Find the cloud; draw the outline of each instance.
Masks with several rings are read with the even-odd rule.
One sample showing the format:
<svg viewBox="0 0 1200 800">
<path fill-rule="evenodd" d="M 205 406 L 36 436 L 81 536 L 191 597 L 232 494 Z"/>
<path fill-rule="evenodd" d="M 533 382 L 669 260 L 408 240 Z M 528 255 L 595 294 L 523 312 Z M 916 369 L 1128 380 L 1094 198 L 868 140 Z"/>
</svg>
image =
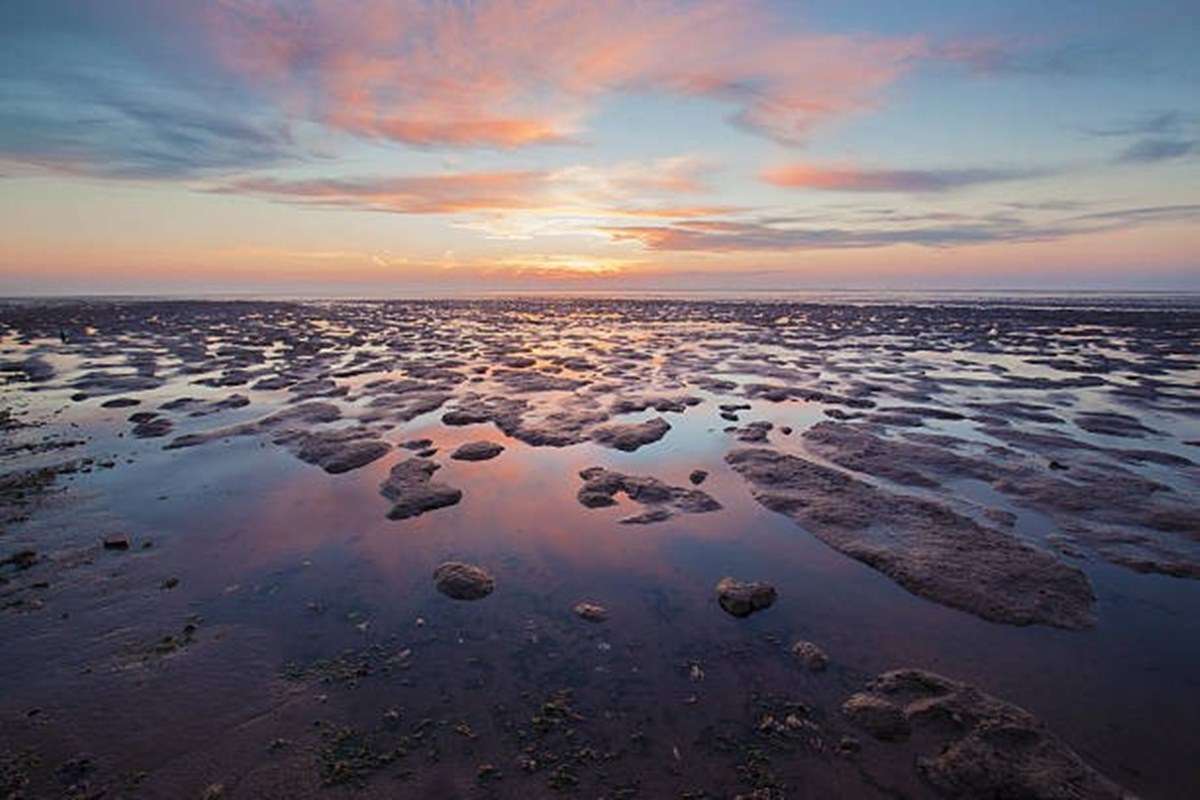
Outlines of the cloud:
<svg viewBox="0 0 1200 800">
<path fill-rule="evenodd" d="M 571 223 L 566 228 L 574 232 L 596 218 L 614 219 L 629 218 L 679 219 L 731 213 L 737 209 L 710 204 L 679 202 L 678 197 L 706 191 L 704 177 L 713 167 L 708 162 L 694 157 L 682 156 L 647 162 L 625 162 L 603 167 L 580 165 L 551 170 L 517 170 L 482 172 L 449 172 L 438 174 L 359 178 L 284 179 L 267 176 L 248 177 L 215 184 L 208 189 L 213 193 L 255 195 L 283 202 L 330 207 L 342 207 L 402 214 L 430 214 L 475 215 L 485 218 L 468 226 L 502 237 L 525 237 L 536 231 L 546 232 L 549 225 L 563 231 L 562 219 Z"/>
<path fill-rule="evenodd" d="M 813 226 L 807 216 L 793 220 L 783 217 L 742 220 L 686 220 L 667 225 L 615 226 L 604 230 L 616 242 L 637 242 L 650 251 L 729 253 L 734 252 L 781 252 L 814 250 L 870 248 L 901 245 L 941 248 L 972 244 L 1047 241 L 1078 235 L 1124 229 L 1157 222 L 1192 222 L 1200 220 L 1200 205 L 1183 204 L 1119 209 L 1033 221 L 1006 213 L 979 216 L 932 214 L 923 220 L 913 214 L 902 224 L 880 224 L 878 220 L 849 220 L 839 225 Z"/>
<path fill-rule="evenodd" d="M 13 3 L 0 8 L 0 162 L 38 167 L 52 171 L 113 178 L 178 179 L 275 165 L 298 157 L 297 148 L 287 124 L 256 106 L 234 89 L 187 77 L 184 65 L 190 63 L 185 47 L 171 53 L 180 62 L 176 69 L 149 68 L 135 33 L 122 28 L 121 39 L 108 28 L 127 24 L 109 20 L 106 28 L 93 4 L 80 3 L 79 18 L 38 7 L 14 15 Z M 128 3 L 113 2 L 114 14 L 130 8 Z"/>
<path fill-rule="evenodd" d="M 940 57 L 964 63 L 975 74 L 987 77 L 1029 76 L 1067 79 L 1100 76 L 1144 76 L 1154 73 L 1156 68 L 1146 57 L 1146 52 L 1132 42 L 1115 38 L 1108 41 L 1077 41 L 1048 44 L 1035 38 L 1020 40 L 1010 38 L 947 43 L 937 46 Z"/>
<path fill-rule="evenodd" d="M 1104 137 L 1120 137 L 1140 135 L 1162 137 L 1176 134 L 1197 124 L 1197 116 L 1188 114 L 1176 109 L 1149 113 L 1139 118 L 1127 121 L 1104 128 L 1094 128 L 1087 131 L 1090 135 Z"/>
<path fill-rule="evenodd" d="M 349 14 L 344 3 L 320 0 L 300 4 L 259 0 L 226 0 L 208 13 L 207 30 L 218 55 L 236 74 L 273 94 L 282 104 L 333 127 L 363 136 L 419 145 L 466 145 L 504 148 L 575 140 L 600 96 L 630 89 L 714 98 L 730 104 L 734 122 L 781 141 L 799 142 L 819 122 L 872 106 L 878 93 L 928 52 L 922 39 L 839 35 L 789 31 L 758 2 L 644 0 L 580 3 L 569 0 L 482 0 L 470 3 L 424 2 L 420 0 L 363 0 Z"/>
<path fill-rule="evenodd" d="M 788 188 L 848 192 L 941 192 L 979 184 L 1016 180 L 1044 175 L 1046 171 L 1023 169 L 954 169 L 908 170 L 867 169 L 850 166 L 826 166 L 811 164 L 793 164 L 765 170 L 760 176 L 765 182 L 779 187 Z"/>
<path fill-rule="evenodd" d="M 288 202 L 328 206 L 341 206 L 408 214 L 434 214 L 522 209 L 536 205 L 546 179 L 546 173 L 531 171 L 500 172 L 401 177 L 381 179 L 317 179 L 289 180 L 266 177 L 242 179 L 221 185 L 213 190 L 222 193 L 258 195 Z"/>
<path fill-rule="evenodd" d="M 1200 152 L 1200 117 L 1177 109 L 1153 112 L 1108 127 L 1091 129 L 1086 132 L 1093 137 L 1128 139 L 1130 143 L 1113 157 L 1114 162 L 1120 164 L 1148 164 L 1185 158 Z"/>
<path fill-rule="evenodd" d="M 1182 158 L 1200 152 L 1200 140 L 1195 140 L 1149 138 L 1137 141 L 1128 147 L 1117 156 L 1117 161 L 1124 163 L 1151 163 Z"/>
</svg>

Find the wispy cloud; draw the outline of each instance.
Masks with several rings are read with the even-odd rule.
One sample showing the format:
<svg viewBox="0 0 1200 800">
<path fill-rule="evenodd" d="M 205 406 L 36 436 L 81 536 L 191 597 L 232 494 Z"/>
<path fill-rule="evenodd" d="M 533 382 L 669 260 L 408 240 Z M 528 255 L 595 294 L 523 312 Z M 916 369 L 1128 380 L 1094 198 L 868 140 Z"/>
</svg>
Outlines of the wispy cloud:
<svg viewBox="0 0 1200 800">
<path fill-rule="evenodd" d="M 316 179 L 288 180 L 269 177 L 247 178 L 224 184 L 212 190 L 220 193 L 257 195 L 288 202 L 330 206 L 341 206 L 409 214 L 432 214 L 527 208 L 538 203 L 537 198 L 546 179 L 546 173 L 530 171 L 455 174 L 374 179 Z"/>
<path fill-rule="evenodd" d="M 769 184 L 786 188 L 849 192 L 943 192 L 973 185 L 1016 180 L 1045 175 L 1050 171 L 1012 168 L 976 168 L 912 170 L 879 169 L 861 168 L 849 165 L 822 165 L 803 163 L 770 168 L 761 173 L 761 178 Z"/>
<path fill-rule="evenodd" d="M 1150 113 L 1139 118 L 1122 122 L 1108 127 L 1089 129 L 1087 133 L 1096 137 L 1122 138 L 1131 141 L 1113 159 L 1116 163 L 1133 164 L 1148 164 L 1185 158 L 1200 153 L 1200 116 L 1175 109 Z"/>
<path fill-rule="evenodd" d="M 790 219 L 783 217 L 736 220 L 686 220 L 667 225 L 622 226 L 605 229 L 615 241 L 636 242 L 650 250 L 724 253 L 750 251 L 791 251 L 872 248 L 906 244 L 937 248 L 986 243 L 1049 241 L 1077 235 L 1129 228 L 1156 222 L 1191 222 L 1200 220 L 1200 205 L 1180 205 L 1136 207 L 1036 220 L 1005 213 L 978 216 L 931 214 L 925 221 L 915 216 L 889 223 L 866 219 L 851 220 L 839 225 L 813 225 L 810 218 Z"/>
<path fill-rule="evenodd" d="M 1101 76 L 1142 76 L 1153 74 L 1158 68 L 1137 41 L 1112 35 L 1103 40 L 1048 41 L 1046 36 L 1033 38 L 1002 37 L 980 38 L 973 41 L 952 42 L 939 45 L 938 50 L 943 57 L 963 63 L 977 75 L 995 77 L 1036 77 L 1065 79 Z"/>
<path fill-rule="evenodd" d="M 682 156 L 647 162 L 625 162 L 603 167 L 580 165 L 551 170 L 520 170 L 481 172 L 449 172 L 437 174 L 362 178 L 283 179 L 267 176 L 250 177 L 219 183 L 208 190 L 216 193 L 253 195 L 288 203 L 347 208 L 405 214 L 483 215 L 487 219 L 473 226 L 501 236 L 527 235 L 534 227 L 545 229 L 544 219 L 536 227 L 518 216 L 558 217 L 679 219 L 729 213 L 735 209 L 720 205 L 680 201 L 680 197 L 704 192 L 704 177 L 713 166 L 700 158 Z"/>
<path fill-rule="evenodd" d="M 187 78 L 168 67 L 161 69 L 146 65 L 133 43 L 104 38 L 97 19 L 90 39 L 74 29 L 23 29 L 10 17 L 12 6 L 0 11 L 0 162 L 32 166 L 56 172 L 115 178 L 176 179 L 274 166 L 297 156 L 297 148 L 286 120 L 258 107 L 233 88 Z M 97 9 L 89 4 L 80 4 L 79 15 L 85 19 Z M 49 25 L 31 10 L 28 16 Z M 182 51 L 176 54 L 181 61 L 187 60 Z M 42 10 L 53 22 L 58 18 Z"/>
<path fill-rule="evenodd" d="M 1117 160 L 1124 163 L 1152 163 L 1183 158 L 1200 152 L 1200 139 L 1165 139 L 1150 138 L 1137 141 L 1128 147 L 1118 155 Z"/>
</svg>

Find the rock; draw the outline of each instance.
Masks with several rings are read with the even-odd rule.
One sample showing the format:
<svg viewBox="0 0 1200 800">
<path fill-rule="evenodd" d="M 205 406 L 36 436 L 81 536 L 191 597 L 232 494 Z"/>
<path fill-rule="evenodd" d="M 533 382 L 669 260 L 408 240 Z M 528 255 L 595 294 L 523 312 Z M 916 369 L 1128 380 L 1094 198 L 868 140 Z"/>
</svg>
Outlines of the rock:
<svg viewBox="0 0 1200 800">
<path fill-rule="evenodd" d="M 0 560 L 0 566 L 9 565 L 13 566 L 18 570 L 23 570 L 32 567 L 37 561 L 37 552 L 31 549 L 22 549 Z"/>
<path fill-rule="evenodd" d="M 773 428 L 773 423 L 766 421 L 756 421 L 748 423 L 740 428 L 734 428 L 733 431 L 736 435 L 739 441 L 750 443 L 762 443 L 767 441 L 768 435 Z"/>
<path fill-rule="evenodd" d="M 460 562 L 445 562 L 438 566 L 432 575 L 438 590 L 449 597 L 460 600 L 477 600 L 487 596 L 493 591 L 495 583 L 493 577 L 481 567 Z"/>
<path fill-rule="evenodd" d="M 708 476 L 708 472 L 701 469 L 695 469 L 689 475 L 689 481 L 694 485 L 699 485 L 703 483 Z"/>
<path fill-rule="evenodd" d="M 716 592 L 720 606 L 731 615 L 741 618 L 769 607 L 775 602 L 777 595 L 775 588 L 771 584 L 756 582 L 739 582 L 730 577 L 724 577 L 716 584 Z"/>
<path fill-rule="evenodd" d="M 329 431 L 308 432 L 298 431 L 287 431 L 275 437 L 273 442 L 287 446 L 301 461 L 319 466 L 330 474 L 338 474 L 362 467 L 380 458 L 390 452 L 392 446 L 378 438 L 374 431 L 363 426 Z"/>
<path fill-rule="evenodd" d="M 341 417 L 341 410 L 332 403 L 314 401 L 301 403 L 274 413 L 254 421 L 212 430 L 201 433 L 189 434 L 177 437 L 163 447 L 167 450 L 190 447 L 229 438 L 260 435 L 290 425 L 301 425 L 308 426 L 335 421 Z"/>
<path fill-rule="evenodd" d="M 249 397 L 236 393 L 222 399 L 200 404 L 200 407 L 189 412 L 190 417 L 202 417 L 228 410 L 232 410 L 245 407 L 251 403 Z M 165 404 L 160 407 L 165 409 L 171 404 Z"/>
<path fill-rule="evenodd" d="M 638 412 L 651 408 L 661 413 L 673 412 L 682 413 L 689 407 L 701 404 L 703 402 L 702 398 L 692 395 L 677 395 L 675 396 L 654 396 L 626 397 L 614 401 L 610 408 L 610 413 L 615 415 Z"/>
<path fill-rule="evenodd" d="M 131 545 L 130 537 L 125 534 L 114 534 L 105 537 L 102 541 L 103 548 L 109 550 L 117 550 L 121 551 L 128 550 Z"/>
<path fill-rule="evenodd" d="M 1085 763 L 1078 755 L 1029 712 L 967 685 L 921 669 L 902 669 L 881 674 L 868 685 L 869 692 L 851 697 L 857 711 L 846 711 L 886 730 L 900 730 L 893 711 L 877 711 L 884 708 L 898 710 L 906 724 L 922 734 L 916 740 L 927 753 L 916 758 L 918 772 L 943 796 L 954 798 L 1021 798 L 1039 800 L 1132 800 L 1132 795 Z"/>
<path fill-rule="evenodd" d="M 839 743 L 835 746 L 835 750 L 839 755 L 848 756 L 861 751 L 861 743 L 856 737 L 845 735 L 840 738 Z"/>
<path fill-rule="evenodd" d="M 100 404 L 102 408 L 125 408 L 139 405 L 141 401 L 135 398 L 129 398 L 122 397 L 115 398 L 105 401 Z"/>
<path fill-rule="evenodd" d="M 492 379 L 503 385 L 506 389 L 514 393 L 527 393 L 561 391 L 571 391 L 586 385 L 589 381 L 579 380 L 548 374 L 543 372 L 511 369 L 494 369 L 491 375 Z"/>
<path fill-rule="evenodd" d="M 573 612 L 581 618 L 587 621 L 595 623 L 603 622 L 607 619 L 608 613 L 606 608 L 601 605 L 584 601 L 576 604 L 573 608 Z"/>
<path fill-rule="evenodd" d="M 173 423 L 169 418 L 156 416 L 136 424 L 132 430 L 132 434 L 136 437 L 141 438 L 156 438 L 164 436 L 171 432 L 173 428 Z"/>
<path fill-rule="evenodd" d="M 814 453 L 842 467 L 867 474 L 886 478 L 901 484 L 930 488 L 938 487 L 940 477 L 969 478 L 990 482 L 998 477 L 1001 469 L 997 465 L 960 455 L 949 448 L 882 438 L 861 425 L 822 421 L 803 432 L 802 437 Z"/>
<path fill-rule="evenodd" d="M 493 442 L 481 440 L 462 444 L 450 455 L 451 460 L 476 461 L 488 460 L 497 456 L 506 449 L 501 445 Z"/>
<path fill-rule="evenodd" d="M 1117 437 L 1143 437 L 1148 434 L 1156 434 L 1155 430 L 1145 425 L 1135 417 L 1123 414 L 1108 412 L 1085 412 L 1078 415 L 1075 419 L 1075 424 L 1081 429 L 1093 433 Z"/>
<path fill-rule="evenodd" d="M 876 738 L 885 741 L 896 741 L 906 739 L 911 735 L 911 727 L 902 709 L 888 700 L 870 694 L 860 693 L 852 696 L 843 704 L 842 711 L 852 722 L 868 731 Z"/>
<path fill-rule="evenodd" d="M 617 521 L 621 524 L 632 524 L 636 525 L 649 524 L 666 521 L 674 516 L 674 512 L 669 508 L 658 506 L 641 513 L 628 516 Z"/>
<path fill-rule="evenodd" d="M 393 466 L 388 478 L 381 484 L 381 494 L 395 503 L 387 516 L 391 519 L 402 519 L 418 516 L 428 511 L 457 504 L 462 498 L 462 490 L 431 480 L 432 476 L 439 467 L 436 463 L 415 456 Z"/>
<path fill-rule="evenodd" d="M 577 494 L 578 501 L 587 508 L 596 508 L 616 504 L 615 495 L 622 493 L 635 502 L 650 507 L 646 512 L 622 519 L 624 524 L 646 524 L 665 520 L 677 513 L 704 513 L 718 510 L 722 507 L 715 499 L 701 490 L 670 486 L 652 477 L 632 476 L 598 467 L 591 467 L 579 472 L 580 476 L 585 482 Z"/>
<path fill-rule="evenodd" d="M 827 654 L 819 646 L 812 642 L 802 640 L 796 642 L 792 645 L 791 652 L 798 662 L 810 671 L 817 672 L 823 671 L 827 668 L 829 661 Z"/>
<path fill-rule="evenodd" d="M 641 423 L 630 423 L 626 424 L 616 423 L 596 428 L 591 433 L 592 440 L 601 445 L 624 451 L 634 451 L 642 446 L 659 440 L 672 428 L 661 416 Z"/>
<path fill-rule="evenodd" d="M 984 482 L 1017 502 L 1052 518 L 1079 543 L 1090 545 L 1095 552 L 1116 565 L 1198 562 L 1194 548 L 1159 536 L 1127 541 L 1119 550 L 1111 546 L 1106 530 L 1117 527 L 1135 530 L 1137 526 L 1179 533 L 1200 529 L 1200 514 L 1174 497 L 1168 486 L 1136 473 L 1094 460 L 1071 465 L 1047 455 L 1080 450 L 1125 461 L 1173 464 L 1180 457 L 1155 451 L 1103 448 L 1058 434 L 987 425 L 980 429 L 983 433 L 1029 453 L 1029 457 L 1012 448 L 992 448 L 984 455 L 966 455 L 967 440 L 939 435 L 906 434 L 907 441 L 881 437 L 866 426 L 822 422 L 803 433 L 806 443 L 815 454 L 847 469 L 917 487 L 937 489 L 954 480 L 971 479 Z M 1015 520 L 988 513 L 989 518 L 1008 528 Z"/>
<path fill-rule="evenodd" d="M 786 515 L 833 548 L 886 574 L 910 592 L 989 620 L 1019 625 L 1046 624 L 1069 629 L 1083 629 L 1095 623 L 1091 608 L 1095 600 L 1090 583 L 1081 571 L 1007 533 L 982 525 L 940 503 L 875 487 L 836 470 L 797 457 L 762 448 L 737 450 L 728 455 L 725 460 L 752 485 L 755 498 L 767 508 Z"/>
</svg>

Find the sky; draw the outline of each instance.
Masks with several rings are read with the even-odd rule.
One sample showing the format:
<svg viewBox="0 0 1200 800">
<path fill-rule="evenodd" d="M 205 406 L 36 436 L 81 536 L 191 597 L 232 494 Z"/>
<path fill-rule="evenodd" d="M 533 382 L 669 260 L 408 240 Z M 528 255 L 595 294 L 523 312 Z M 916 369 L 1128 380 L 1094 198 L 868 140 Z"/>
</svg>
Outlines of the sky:
<svg viewBox="0 0 1200 800">
<path fill-rule="evenodd" d="M 1057 289 L 1200 290 L 1200 17 L 1194 0 L 725 0 L 8 0 L 0 5 L 0 295 L 265 293 L 352 296 L 527 291 L 771 291 L 809 289 Z"/>
</svg>

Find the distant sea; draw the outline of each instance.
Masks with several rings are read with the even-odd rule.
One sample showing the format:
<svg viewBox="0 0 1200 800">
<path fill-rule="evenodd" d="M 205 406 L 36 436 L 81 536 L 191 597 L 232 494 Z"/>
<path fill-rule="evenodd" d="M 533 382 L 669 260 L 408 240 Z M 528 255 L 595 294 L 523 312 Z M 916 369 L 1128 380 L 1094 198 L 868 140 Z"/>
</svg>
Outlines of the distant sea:
<svg viewBox="0 0 1200 800">
<path fill-rule="evenodd" d="M 470 301 L 501 300 L 613 300 L 687 302 L 775 302 L 841 305 L 915 305 L 984 306 L 1007 305 L 1024 308 L 1060 308 L 1174 310 L 1200 310 L 1200 292 L 1187 291 L 1039 290 L 948 290 L 842 289 L 772 290 L 743 291 L 717 290 L 682 290 L 590 291 L 568 290 L 461 292 L 398 292 L 392 295 L 297 294 L 273 292 L 56 296 L 0 298 L 0 304 L 79 302 L 248 301 L 305 302 Z"/>
</svg>

